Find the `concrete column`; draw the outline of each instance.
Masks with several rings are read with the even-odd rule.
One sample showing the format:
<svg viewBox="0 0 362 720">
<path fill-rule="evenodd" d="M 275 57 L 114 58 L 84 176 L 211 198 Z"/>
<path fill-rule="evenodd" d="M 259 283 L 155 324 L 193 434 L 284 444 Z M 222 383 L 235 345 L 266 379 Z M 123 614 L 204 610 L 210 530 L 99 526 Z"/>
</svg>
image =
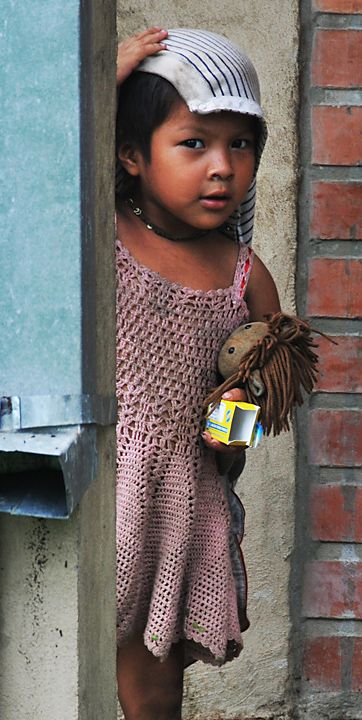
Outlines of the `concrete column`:
<svg viewBox="0 0 362 720">
<path fill-rule="evenodd" d="M 38 276 L 46 274 L 49 255 L 52 261 L 48 290 L 42 297 L 43 311 L 40 323 L 24 343 L 24 363 L 38 354 L 35 341 L 50 351 L 43 364 L 47 375 L 46 395 L 50 397 L 58 381 L 58 395 L 82 393 L 90 397 L 111 398 L 115 393 L 114 194 L 113 190 L 116 32 L 114 0 L 56 0 L 50 4 L 39 0 L 25 0 L 20 4 L 4 0 L 0 12 L 2 44 L 0 60 L 2 65 L 0 126 L 4 153 L 0 167 L 1 223 L 0 253 L 3 259 L 12 243 L 19 259 L 19 270 L 1 284 L 0 303 L 12 289 L 15 312 L 5 321 L 13 324 L 14 343 L 20 346 L 17 319 L 26 313 L 32 317 L 32 301 L 19 302 L 19 294 L 24 284 L 39 292 Z M 0 720 L 113 720 L 117 714 L 115 666 L 115 431 L 113 425 L 97 426 L 97 474 L 69 519 L 48 519 L 0 513 Z M 0 369 L 0 383 L 6 390 L 9 377 L 11 382 L 8 394 L 17 394 L 17 376 L 10 361 L 6 372 Z M 39 244 L 44 247 L 43 260 L 30 278 L 26 259 Z M 40 363 L 28 364 L 29 382 L 41 385 Z M 78 268 L 82 245 L 81 290 L 73 279 Z M 59 303 L 53 300 L 60 293 L 57 278 L 65 280 Z M 66 311 L 75 332 L 67 332 Z M 24 368 L 22 383 L 26 390 L 26 373 Z M 64 368 L 59 379 L 56 375 L 58 367 Z M 80 321 L 72 323 L 77 312 Z"/>
</svg>

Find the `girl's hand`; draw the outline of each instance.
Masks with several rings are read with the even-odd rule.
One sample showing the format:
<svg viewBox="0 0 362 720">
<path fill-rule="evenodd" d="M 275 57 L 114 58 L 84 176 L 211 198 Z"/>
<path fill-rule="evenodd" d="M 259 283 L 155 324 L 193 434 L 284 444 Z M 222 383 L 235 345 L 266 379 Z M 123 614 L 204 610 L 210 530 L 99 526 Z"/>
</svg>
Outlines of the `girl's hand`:
<svg viewBox="0 0 362 720">
<path fill-rule="evenodd" d="M 158 27 L 154 27 L 141 32 L 130 38 L 125 39 L 118 47 L 117 64 L 117 85 L 121 85 L 124 81 L 139 64 L 143 60 L 147 57 L 167 48 L 162 41 L 167 37 L 168 32 Z"/>
<path fill-rule="evenodd" d="M 242 446 L 228 446 L 220 441 L 212 437 L 208 431 L 205 431 L 202 436 L 206 445 L 213 450 L 225 453 L 232 455 L 239 454 L 245 452 L 245 448 Z M 247 402 L 246 394 L 244 390 L 235 388 L 223 394 L 223 399 L 235 402 Z"/>
</svg>

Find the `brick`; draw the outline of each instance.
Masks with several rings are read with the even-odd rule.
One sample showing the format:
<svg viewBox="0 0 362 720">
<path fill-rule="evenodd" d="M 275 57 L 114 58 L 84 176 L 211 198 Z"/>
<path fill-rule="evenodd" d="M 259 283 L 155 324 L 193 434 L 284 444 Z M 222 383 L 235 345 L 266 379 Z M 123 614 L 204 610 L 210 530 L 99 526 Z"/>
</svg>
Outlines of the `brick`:
<svg viewBox="0 0 362 720">
<path fill-rule="evenodd" d="M 309 316 L 321 317 L 362 318 L 362 261 L 355 259 L 325 258 L 312 258 L 309 263 L 309 279 L 307 301 L 307 312 Z"/>
<path fill-rule="evenodd" d="M 362 619 L 362 562 L 326 561 L 315 561 L 307 565 L 304 580 L 303 607 L 305 616 L 310 618 L 353 619 Z"/>
<path fill-rule="evenodd" d="M 310 411 L 309 418 L 309 451 L 311 464 L 323 466 L 352 467 L 358 467 L 362 465 L 362 412 L 351 410 L 330 410 L 318 409 Z"/>
<path fill-rule="evenodd" d="M 317 691 L 337 691 L 341 689 L 341 674 L 342 654 L 338 637 L 326 637 L 306 638 L 304 645 L 303 662 L 303 676 L 304 680 L 308 681 L 313 689 Z"/>
<path fill-rule="evenodd" d="M 362 184 L 316 182 L 312 184 L 311 197 L 311 237 L 318 239 L 332 239 L 349 240 L 362 239 L 362 216 L 361 212 L 362 202 Z"/>
<path fill-rule="evenodd" d="M 362 36 L 360 30 L 317 30 L 315 38 L 312 61 L 312 82 L 313 86 L 343 88 L 360 88 L 362 84 Z"/>
<path fill-rule="evenodd" d="M 315 106 L 312 111 L 312 127 L 313 147 L 312 160 L 313 164 L 351 166 L 361 165 L 362 159 L 362 107 L 344 106 L 340 107 L 322 106 Z"/>
<path fill-rule="evenodd" d="M 348 14 L 358 14 L 362 13 L 362 4 L 361 0 L 314 0 L 314 11 L 318 11 L 327 13 Z"/>
<path fill-rule="evenodd" d="M 303 658 L 303 679 L 308 682 L 312 691 L 317 692 L 360 692 L 362 688 L 362 638 L 354 636 L 339 636 L 329 636 L 306 638 L 304 643 Z"/>
<path fill-rule="evenodd" d="M 341 542 L 348 542 L 359 541 L 361 537 L 355 537 L 355 526 L 356 498 L 358 492 L 361 497 L 359 498 L 358 509 L 361 503 L 362 489 L 355 486 L 347 485 L 338 486 L 326 485 L 321 486 L 313 485 L 310 490 L 309 503 L 310 526 L 311 536 L 315 539 L 324 541 Z M 361 531 L 359 522 L 357 532 Z"/>
<path fill-rule="evenodd" d="M 356 494 L 355 502 L 354 525 L 354 538 L 356 542 L 362 542 L 362 488 L 358 488 Z"/>
<path fill-rule="evenodd" d="M 362 336 L 336 336 L 332 338 L 339 344 L 335 345 L 325 338 L 321 337 L 316 339 L 318 346 L 316 351 L 319 357 L 318 375 L 314 390 L 324 392 L 334 392 L 357 393 L 362 392 Z"/>
<path fill-rule="evenodd" d="M 357 636 L 354 640 L 354 644 L 352 662 L 352 691 L 357 692 L 362 692 L 362 638 Z"/>
<path fill-rule="evenodd" d="M 303 678 L 308 681 L 313 689 L 319 691 L 337 691 L 341 689 L 340 679 L 342 655 L 338 637 L 318 637 L 316 638 L 307 638 L 304 645 L 303 664 Z"/>
</svg>

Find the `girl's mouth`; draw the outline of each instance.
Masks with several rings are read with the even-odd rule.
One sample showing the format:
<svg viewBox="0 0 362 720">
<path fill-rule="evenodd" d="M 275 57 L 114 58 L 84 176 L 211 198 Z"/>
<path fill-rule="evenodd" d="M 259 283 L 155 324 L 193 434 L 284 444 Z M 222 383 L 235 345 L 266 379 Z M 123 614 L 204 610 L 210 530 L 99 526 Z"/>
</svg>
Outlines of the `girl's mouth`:
<svg viewBox="0 0 362 720">
<path fill-rule="evenodd" d="M 225 208 L 228 204 L 230 200 L 230 196 L 225 194 L 221 194 L 219 195 L 215 194 L 213 195 L 205 196 L 200 198 L 200 202 L 202 206 L 208 209 L 215 210 L 221 210 Z"/>
</svg>

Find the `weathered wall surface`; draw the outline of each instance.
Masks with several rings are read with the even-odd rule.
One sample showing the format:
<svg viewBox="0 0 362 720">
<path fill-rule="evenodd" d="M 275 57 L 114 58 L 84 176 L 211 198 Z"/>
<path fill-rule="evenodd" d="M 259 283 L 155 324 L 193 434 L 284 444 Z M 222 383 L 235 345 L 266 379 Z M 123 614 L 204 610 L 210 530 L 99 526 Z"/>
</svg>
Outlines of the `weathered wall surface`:
<svg viewBox="0 0 362 720">
<path fill-rule="evenodd" d="M 288 587 L 294 523 L 294 445 L 292 433 L 275 439 L 264 439 L 258 451 L 249 451 L 246 469 L 239 484 L 239 492 L 246 509 L 246 531 L 243 545 L 249 577 L 249 615 L 252 626 L 245 635 L 245 649 L 238 660 L 220 670 L 197 665 L 186 672 L 184 718 L 216 719 L 288 717 L 289 699 L 288 688 L 289 676 L 288 643 L 290 624 Z M 215 1 L 205 4 L 196 1 L 160 0 L 118 0 L 118 31 L 122 38 L 150 25 L 160 25 L 166 28 L 185 26 L 202 28 L 223 34 L 243 47 L 255 63 L 260 79 L 263 105 L 269 125 L 270 134 L 259 173 L 257 215 L 254 246 L 275 277 L 285 311 L 294 311 L 294 295 L 296 228 L 296 126 L 297 104 L 298 1 L 294 0 Z"/>
</svg>

